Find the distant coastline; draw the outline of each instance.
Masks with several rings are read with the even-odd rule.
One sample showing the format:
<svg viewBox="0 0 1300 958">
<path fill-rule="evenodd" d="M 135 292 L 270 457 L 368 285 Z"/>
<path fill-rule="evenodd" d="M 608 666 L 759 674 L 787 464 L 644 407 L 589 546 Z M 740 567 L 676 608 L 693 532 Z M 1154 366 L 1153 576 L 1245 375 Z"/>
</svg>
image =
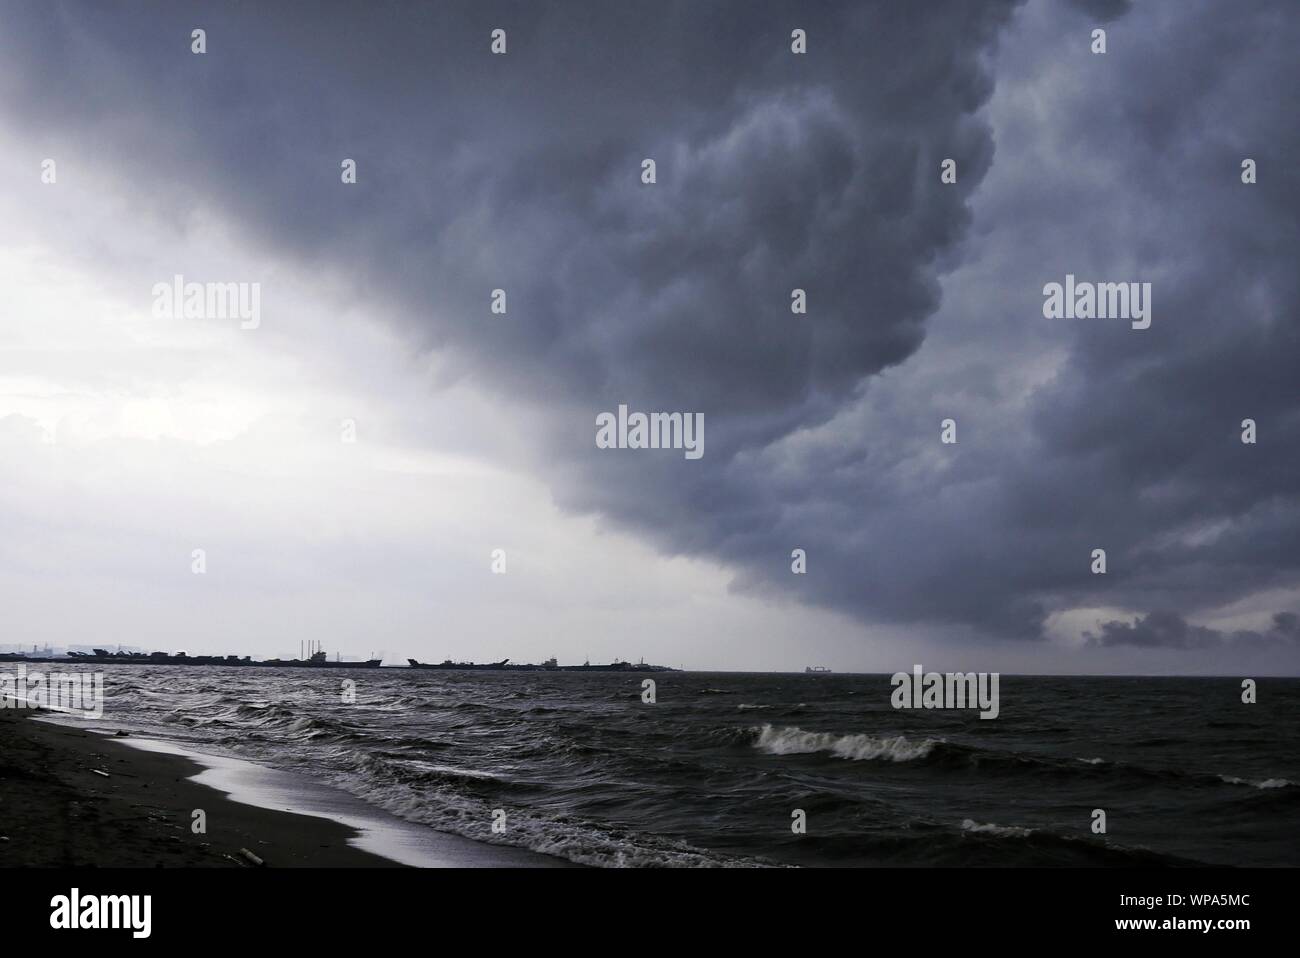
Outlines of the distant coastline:
<svg viewBox="0 0 1300 958">
<path fill-rule="evenodd" d="M 569 672 L 588 672 L 655 673 L 681 671 L 671 667 L 640 662 L 634 663 L 619 660 L 606 664 L 559 665 L 554 658 L 539 664 L 513 663 L 508 659 L 490 663 L 456 662 L 449 659 L 439 663 L 423 663 L 409 657 L 406 665 L 383 665 L 380 657 L 362 661 L 330 660 L 322 650 L 304 659 L 280 659 L 256 660 L 248 656 L 227 655 L 223 656 L 198 655 L 193 657 L 184 652 L 168 653 L 109 652 L 100 648 L 90 653 L 74 651 L 62 656 L 33 656 L 22 653 L 0 653 L 0 663 L 31 664 L 203 666 L 282 668 L 375 669 L 379 668 L 451 671 Z"/>
</svg>

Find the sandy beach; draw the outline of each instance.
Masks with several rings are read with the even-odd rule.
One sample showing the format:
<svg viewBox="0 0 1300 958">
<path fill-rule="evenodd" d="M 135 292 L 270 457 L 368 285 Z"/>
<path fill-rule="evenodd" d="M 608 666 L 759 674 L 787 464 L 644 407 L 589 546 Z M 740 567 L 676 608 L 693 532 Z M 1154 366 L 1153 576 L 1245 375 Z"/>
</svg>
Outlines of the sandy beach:
<svg viewBox="0 0 1300 958">
<path fill-rule="evenodd" d="M 315 812 L 300 814 L 248 803 L 278 797 L 282 803 L 285 788 L 256 790 L 247 784 L 279 773 L 246 763 L 227 760 L 204 763 L 156 742 L 149 748 L 132 747 L 128 738 L 33 719 L 31 710 L 0 710 L 0 867 L 257 867 L 242 850 L 253 853 L 267 867 L 400 867 L 404 864 L 450 867 L 547 867 L 567 864 L 547 856 L 475 842 L 369 813 L 375 828 L 361 829 Z M 349 843 L 366 839 L 386 841 L 392 852 L 386 856 Z M 196 808 L 206 815 L 206 832 L 197 834 L 191 829 Z M 210 778 L 217 774 L 216 788 L 193 780 L 197 777 Z M 347 796 L 337 796 L 343 808 Z"/>
</svg>

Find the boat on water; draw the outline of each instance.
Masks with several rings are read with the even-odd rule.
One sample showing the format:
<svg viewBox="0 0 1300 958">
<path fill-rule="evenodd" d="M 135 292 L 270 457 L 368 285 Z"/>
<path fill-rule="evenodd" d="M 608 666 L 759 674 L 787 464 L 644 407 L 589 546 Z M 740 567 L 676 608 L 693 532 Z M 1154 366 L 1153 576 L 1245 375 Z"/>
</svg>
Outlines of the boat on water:
<svg viewBox="0 0 1300 958">
<path fill-rule="evenodd" d="M 413 669 L 434 670 L 462 670 L 485 671 L 501 671 L 507 668 L 508 659 L 495 663 L 454 662 L 448 659 L 441 663 L 422 663 L 413 658 L 408 658 L 409 667 Z"/>
<path fill-rule="evenodd" d="M 606 665 L 586 663 L 582 665 L 562 666 L 558 667 L 560 671 L 581 672 L 656 672 L 679 671 L 670 667 L 648 664 L 643 661 L 636 663 L 615 660 L 617 661 Z"/>
<path fill-rule="evenodd" d="M 267 660 L 257 664 L 268 666 L 289 667 L 346 668 L 379 668 L 383 659 L 375 658 L 369 659 L 362 662 L 348 662 L 337 659 L 333 661 L 328 660 L 325 652 L 317 651 L 306 659 L 281 660 L 279 659 Z"/>
<path fill-rule="evenodd" d="M 556 658 L 551 658 L 540 664 L 510 663 L 509 659 L 491 663 L 454 662 L 448 659 L 440 663 L 423 663 L 413 658 L 408 658 L 409 667 L 413 669 L 455 671 L 558 672 L 665 672 L 677 670 L 670 667 L 641 663 L 633 663 L 617 660 L 608 664 L 593 664 L 588 661 L 581 665 L 559 665 Z"/>
<path fill-rule="evenodd" d="M 809 666 L 805 668 L 805 673 L 810 674 L 830 674 L 833 672 L 830 668 L 822 666 Z"/>
</svg>

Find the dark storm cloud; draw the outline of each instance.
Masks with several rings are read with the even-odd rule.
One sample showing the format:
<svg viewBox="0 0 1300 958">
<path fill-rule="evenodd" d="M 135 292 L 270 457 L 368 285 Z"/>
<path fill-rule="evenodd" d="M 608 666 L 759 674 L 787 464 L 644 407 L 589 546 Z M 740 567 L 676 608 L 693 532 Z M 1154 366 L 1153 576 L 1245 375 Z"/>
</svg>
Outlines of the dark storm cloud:
<svg viewBox="0 0 1300 958">
<path fill-rule="evenodd" d="M 1069 119 L 1075 128 L 1092 134 L 1075 139 L 1071 161 L 1101 171 L 1116 185 L 1105 206 L 1112 221 L 1070 255 L 1079 263 L 1095 263 L 1108 277 L 1152 280 L 1157 312 L 1150 331 L 1118 334 L 1103 323 L 1078 325 L 1069 361 L 1036 404 L 1034 424 L 1046 468 L 1019 480 L 1027 497 L 1048 492 L 1061 513 L 1088 518 L 1077 532 L 1109 546 L 1110 566 L 1122 574 L 1091 592 L 1095 602 L 1141 608 L 1204 609 L 1265 588 L 1294 587 L 1300 566 L 1300 430 L 1294 372 L 1300 348 L 1295 260 L 1300 244 L 1300 181 L 1290 160 L 1300 142 L 1283 90 L 1295 88 L 1297 29 L 1279 27 L 1279 6 L 1255 4 L 1227 21 L 1216 16 L 1122 21 L 1126 44 L 1140 42 Z M 1240 181 L 1240 162 L 1247 156 L 1269 170 L 1269 182 L 1247 187 Z M 1240 443 L 1241 421 L 1252 417 L 1270 434 L 1253 446 Z M 1072 259 L 1059 259 L 1047 272 L 1064 274 Z M 1096 248 L 1109 241 L 1115 249 L 1098 254 Z"/>
<path fill-rule="evenodd" d="M 1088 16 L 1095 18 L 1100 22 L 1107 22 L 1122 16 L 1131 9 L 1131 0 L 1069 0 L 1069 4 Z"/>
<path fill-rule="evenodd" d="M 1132 622 L 1110 621 L 1102 624 L 1100 635 L 1088 634 L 1089 642 L 1101 646 L 1128 645 L 1142 647 L 1185 649 L 1205 649 L 1225 646 L 1244 648 L 1255 648 L 1281 643 L 1293 644 L 1300 640 L 1300 618 L 1293 613 L 1279 613 L 1274 616 L 1271 628 L 1264 632 L 1249 630 L 1226 631 L 1192 625 L 1175 612 L 1153 612 Z"/>
<path fill-rule="evenodd" d="M 69 146 L 71 161 L 132 169 L 175 208 L 217 204 L 259 239 L 359 282 L 402 315 L 414 347 L 444 350 L 475 383 L 536 411 L 547 433 L 547 474 L 563 507 L 608 516 L 669 550 L 728 561 L 744 589 L 788 594 L 874 620 L 939 622 L 997 635 L 1038 636 L 1049 611 L 1083 605 L 1194 610 L 1295 581 L 1300 568 L 1296 400 L 1296 127 L 1283 91 L 1296 89 L 1296 27 L 1265 2 L 1223 13 L 1188 4 L 1179 18 L 1114 2 L 1063 6 L 1026 65 L 1071 113 L 1025 116 L 1029 139 L 1060 140 L 1055 168 L 1024 169 L 1024 184 L 974 237 L 967 203 L 993 164 L 1025 161 L 997 153 L 982 108 L 995 87 L 992 64 L 1011 4 L 555 4 L 183 9 L 169 4 L 132 19 L 96 5 L 28 6 L 4 34 L 3 104 L 12 121 Z M 982 245 L 1014 247 L 997 302 L 946 304 L 969 315 L 968 329 L 932 351 L 941 357 L 1001 336 L 996 366 L 964 369 L 960 388 L 989 410 L 984 421 L 963 418 L 961 446 L 937 450 L 939 405 L 890 386 L 925 340 L 945 272 Z M 1156 318 L 1145 333 L 1095 322 L 1043 331 L 1041 285 L 1095 269 L 1100 280 L 1152 279 Z M 618 405 L 705 413 L 706 457 L 608 453 L 593 448 L 595 414 Z M 1047 347 L 1066 351 L 1058 375 L 1015 411 L 995 386 L 999 365 L 1034 362 Z M 1088 16 L 1108 21 L 1112 53 L 1088 58 Z M 1261 161 L 1260 184 L 1243 188 L 1236 169 L 1246 154 Z M 1235 437 L 1243 417 L 1260 421 L 1261 443 L 1244 448 Z M 1109 575 L 1086 575 L 1090 549 L 1108 548 Z M 209 54 L 195 58 L 187 47 L 192 26 L 207 28 Z M 357 158 L 360 184 L 340 187 L 338 162 Z M 508 56 L 487 53 L 489 30 L 509 30 Z M 809 550 L 810 575 L 789 574 L 792 547 Z M 488 314 L 488 292 L 507 289 L 509 315 Z M 942 158 L 959 160 L 959 185 L 938 183 Z M 791 288 L 808 290 L 809 316 L 790 315 Z M 1077 32 L 1079 57 L 1062 63 L 1056 42 Z M 788 52 L 792 28 L 808 30 L 808 56 Z M 641 158 L 657 160 L 658 184 L 639 183 Z"/>
<path fill-rule="evenodd" d="M 79 125 L 102 148 L 200 201 L 215 198 L 279 242 L 358 271 L 405 303 L 425 345 L 459 350 L 491 387 L 521 388 L 590 406 L 610 393 L 706 410 L 731 426 L 713 433 L 725 454 L 827 416 L 862 377 L 907 357 L 922 339 L 922 321 L 938 300 L 932 259 L 961 234 L 968 218 L 961 200 L 978 182 L 993 153 L 987 130 L 968 118 L 992 87 L 981 60 L 1010 4 L 934 4 L 921 21 L 895 5 L 655 4 L 385 6 L 383 15 L 335 7 L 325 16 L 204 9 L 202 18 L 161 7 L 157 21 L 126 23 L 104 11 L 74 5 L 53 22 L 34 13 L 30 36 L 13 38 L 9 52 L 28 60 L 9 104 L 38 127 Z M 811 292 L 817 324 L 790 322 L 789 295 L 797 285 Z M 512 322 L 483 323 L 488 289 L 510 292 Z M 962 186 L 945 191 L 935 188 L 939 159 L 962 157 Z M 363 182 L 351 195 L 338 187 L 338 159 L 356 157 Z M 511 31 L 508 57 L 487 55 L 488 30 L 499 24 Z M 788 51 L 791 27 L 807 29 L 816 55 L 798 58 Z M 210 53 L 191 56 L 187 31 L 203 20 Z M 659 163 L 659 185 L 650 191 L 636 177 L 646 155 Z M 150 131 L 147 152 L 122 135 Z"/>
</svg>

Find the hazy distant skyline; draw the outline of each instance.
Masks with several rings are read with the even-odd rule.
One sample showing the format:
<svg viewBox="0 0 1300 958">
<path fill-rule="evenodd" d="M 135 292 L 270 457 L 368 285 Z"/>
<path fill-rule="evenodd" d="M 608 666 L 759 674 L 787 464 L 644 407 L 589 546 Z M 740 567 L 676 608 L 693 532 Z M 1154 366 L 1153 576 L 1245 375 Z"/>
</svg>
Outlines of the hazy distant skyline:
<svg viewBox="0 0 1300 958">
<path fill-rule="evenodd" d="M 1300 669 L 1300 360 L 1295 95 L 1300 27 L 1284 3 L 762 3 L 251 5 L 8 3 L 0 29 L 0 553 L 5 645 L 99 645 L 292 656 L 308 638 L 349 658 L 604 661 L 618 657 L 693 668 L 895 671 L 925 667 L 1034 672 L 1295 673 Z M 597 449 L 596 416 L 619 407 L 703 414 L 706 454 Z M 1150 329 L 1112 320 L 1044 319 L 1043 286 L 1066 279 L 1152 283 Z M 174 279 L 260 285 L 260 324 L 154 316 L 151 289 Z M 791 289 L 807 290 L 808 314 L 791 314 Z M 1090 574 L 1092 549 L 1107 550 L 1107 575 Z M 791 549 L 807 551 L 807 575 L 791 574 Z M 791 54 L 793 28 L 807 30 L 808 53 Z M 1244 418 L 1258 422 L 1258 443 L 1239 442 Z M 493 28 L 508 34 L 505 56 L 488 49 Z M 957 183 L 939 182 L 943 159 L 957 160 Z M 1241 183 L 1242 159 L 1257 161 L 1258 183 Z M 940 422 L 952 418 L 959 442 L 940 444 Z M 642 159 L 656 160 L 657 182 L 641 183 Z M 489 309 L 496 288 L 509 295 L 505 316 Z M 1089 50 L 1095 28 L 1107 30 L 1107 52 Z M 206 31 L 206 53 L 191 53 L 192 29 Z M 356 160 L 356 184 L 340 181 L 343 160 Z"/>
</svg>

